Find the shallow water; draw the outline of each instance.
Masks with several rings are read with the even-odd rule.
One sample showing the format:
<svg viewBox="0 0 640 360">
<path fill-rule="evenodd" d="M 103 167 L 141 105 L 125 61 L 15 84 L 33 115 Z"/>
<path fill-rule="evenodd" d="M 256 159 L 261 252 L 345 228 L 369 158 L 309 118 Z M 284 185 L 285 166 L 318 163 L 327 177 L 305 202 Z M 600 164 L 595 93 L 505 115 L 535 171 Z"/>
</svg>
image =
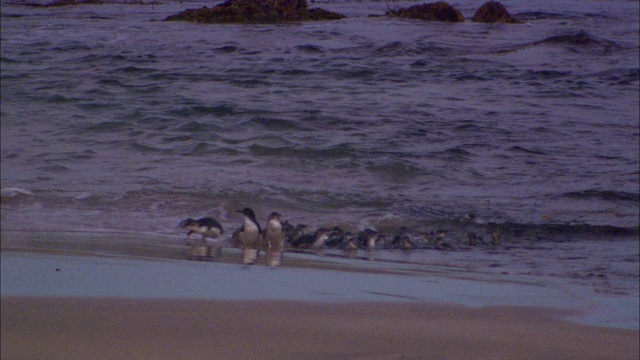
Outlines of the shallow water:
<svg viewBox="0 0 640 360">
<path fill-rule="evenodd" d="M 313 225 L 340 224 L 356 229 L 387 224 L 455 228 L 459 215 L 476 213 L 475 222 L 544 225 L 604 225 L 638 230 L 639 79 L 638 2 L 563 0 L 543 8 L 538 4 L 518 0 L 507 4 L 509 12 L 528 21 L 521 25 L 449 24 L 367 16 L 387 11 L 383 2 L 326 1 L 311 5 L 343 13 L 350 17 L 340 21 L 269 25 L 211 25 L 156 21 L 187 8 L 201 7 L 199 2 L 168 2 L 157 5 L 112 5 L 38 8 L 2 3 L 1 111 L 2 119 L 2 186 L 28 190 L 33 195 L 2 191 L 2 228 L 102 229 L 171 232 L 180 219 L 213 211 L 226 227 L 236 227 L 240 220 L 233 212 L 244 206 L 254 207 L 260 220 L 275 209 L 291 220 Z M 473 1 L 455 5 L 469 19 L 482 2 Z M 392 7 L 410 6 L 415 2 L 393 2 Z"/>
<path fill-rule="evenodd" d="M 219 257 L 200 262 L 186 260 L 189 246 L 182 236 L 149 233 L 95 232 L 9 231 L 3 230 L 1 235 L 2 255 L 2 296 L 54 296 L 192 298 L 208 298 L 237 300 L 260 299 L 283 299 L 305 301 L 412 301 L 454 303 L 470 306 L 516 305 L 567 309 L 579 312 L 573 320 L 612 327 L 638 328 L 640 303 L 638 253 L 640 245 L 637 241 L 577 241 L 558 243 L 519 242 L 489 250 L 475 247 L 462 247 L 452 251 L 416 250 L 409 252 L 394 250 L 358 251 L 354 253 L 332 249 L 286 252 L 279 268 L 267 268 L 263 253 L 254 266 L 242 266 L 242 250 L 225 247 Z"/>
<path fill-rule="evenodd" d="M 518 276 L 515 280 L 489 276 L 483 280 L 453 278 L 441 275 L 405 276 L 375 273 L 290 268 L 270 269 L 266 267 L 248 267 L 237 264 L 185 262 L 172 260 L 156 261 L 107 257 L 102 258 L 2 252 L 2 296 L 54 297 L 90 297 L 237 300 L 273 300 L 338 302 L 373 301 L 390 302 L 425 301 L 433 303 L 452 303 L 475 307 L 490 306 L 528 306 L 567 310 L 567 320 L 593 325 L 637 330 L 638 322 L 637 297 L 613 297 L 601 294 L 594 296 L 583 288 L 566 284 L 562 287 L 530 277 Z"/>
</svg>

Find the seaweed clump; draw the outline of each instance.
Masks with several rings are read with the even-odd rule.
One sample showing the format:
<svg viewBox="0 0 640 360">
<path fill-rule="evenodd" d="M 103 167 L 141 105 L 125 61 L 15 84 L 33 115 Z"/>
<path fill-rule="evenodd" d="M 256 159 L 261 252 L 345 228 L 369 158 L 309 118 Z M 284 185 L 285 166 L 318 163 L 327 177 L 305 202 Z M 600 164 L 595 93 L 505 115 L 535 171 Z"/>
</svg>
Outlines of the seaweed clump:
<svg viewBox="0 0 640 360">
<path fill-rule="evenodd" d="M 188 9 L 180 13 L 167 17 L 164 21 L 186 21 L 206 23 L 266 23 L 300 21 L 321 20 L 332 20 L 341 19 L 345 17 L 344 15 L 320 9 L 310 9 L 306 0 L 228 0 L 223 3 L 211 8 L 204 7 L 199 9 Z"/>
<path fill-rule="evenodd" d="M 410 18 L 434 21 L 455 22 L 464 22 L 464 17 L 461 12 L 450 5 L 446 2 L 442 1 L 438 1 L 438 2 L 412 6 L 407 8 L 403 8 L 398 10 L 390 10 L 387 15 Z"/>
<path fill-rule="evenodd" d="M 473 22 L 494 23 L 521 23 L 512 17 L 506 9 L 502 3 L 495 1 L 487 1 L 477 10 L 472 19 Z"/>
</svg>

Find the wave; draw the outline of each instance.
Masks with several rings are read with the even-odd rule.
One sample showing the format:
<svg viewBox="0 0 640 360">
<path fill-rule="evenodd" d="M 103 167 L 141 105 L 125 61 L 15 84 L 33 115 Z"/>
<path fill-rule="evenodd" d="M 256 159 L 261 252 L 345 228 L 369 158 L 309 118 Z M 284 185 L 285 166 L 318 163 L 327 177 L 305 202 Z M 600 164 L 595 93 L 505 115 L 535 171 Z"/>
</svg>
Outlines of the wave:
<svg viewBox="0 0 640 360">
<path fill-rule="evenodd" d="M 618 69 L 612 69 L 600 72 L 594 74 L 600 81 L 608 83 L 614 85 L 628 85 L 637 84 L 640 80 L 640 69 L 636 68 L 631 69 L 627 68 L 622 68 Z"/>
<path fill-rule="evenodd" d="M 290 69 L 282 72 L 283 75 L 294 76 L 307 76 L 313 73 L 307 70 L 297 69 Z"/>
<path fill-rule="evenodd" d="M 85 44 L 78 41 L 70 41 L 57 46 L 56 46 L 50 49 L 51 51 L 58 52 L 75 52 L 90 51 L 94 49 L 90 46 Z"/>
<path fill-rule="evenodd" d="M 377 48 L 375 51 L 380 55 L 388 56 L 392 56 L 405 55 L 407 52 L 407 50 L 402 42 L 398 41 L 393 41 Z"/>
<path fill-rule="evenodd" d="M 193 133 L 205 133 L 217 132 L 221 130 L 218 126 L 211 124 L 207 123 L 207 124 L 201 122 L 195 121 L 190 121 L 188 122 L 182 123 L 176 126 L 175 130 L 180 132 Z"/>
<path fill-rule="evenodd" d="M 517 51 L 539 46 L 556 46 L 564 48 L 569 51 L 576 52 L 595 52 L 599 54 L 609 54 L 615 51 L 621 50 L 623 47 L 612 41 L 595 37 L 584 30 L 580 31 L 551 36 L 538 41 L 514 46 L 494 52 L 500 54 L 512 53 Z"/>
<path fill-rule="evenodd" d="M 184 154 L 184 155 L 191 156 L 196 156 L 205 155 L 210 153 L 210 147 L 208 143 L 204 142 L 198 142 L 191 150 Z"/>
<path fill-rule="evenodd" d="M 454 147 L 452 148 L 446 149 L 442 151 L 431 152 L 428 156 L 431 157 L 444 159 L 448 161 L 467 161 L 472 154 L 471 152 L 462 148 L 458 147 Z"/>
<path fill-rule="evenodd" d="M 257 117 L 250 120 L 249 122 L 261 125 L 265 127 L 269 130 L 296 130 L 301 129 L 301 123 L 297 121 L 278 118 L 266 117 Z"/>
<path fill-rule="evenodd" d="M 131 125 L 130 123 L 122 121 L 105 121 L 88 127 L 88 130 L 100 133 L 106 132 L 110 132 L 127 129 L 130 129 Z"/>
<path fill-rule="evenodd" d="M 523 79 L 529 80 L 544 79 L 556 79 L 566 77 L 571 75 L 572 73 L 569 71 L 544 70 L 527 70 L 525 75 L 524 75 Z"/>
<path fill-rule="evenodd" d="M 102 62 L 109 63 L 125 61 L 127 60 L 127 57 L 123 55 L 117 55 L 109 54 L 103 55 L 92 54 L 81 57 L 75 61 L 81 62 L 92 63 L 98 63 Z"/>
<path fill-rule="evenodd" d="M 116 109 L 120 107 L 121 105 L 114 102 L 110 103 L 102 102 L 85 102 L 77 105 L 78 107 L 79 108 L 85 111 L 93 112 L 97 112 L 106 111 L 112 109 Z"/>
<path fill-rule="evenodd" d="M 514 17 L 519 20 L 528 20 L 530 21 L 535 20 L 565 20 L 574 19 L 578 18 L 575 16 L 564 14 L 548 12 L 533 11 L 531 12 L 523 12 L 515 14 Z"/>
<path fill-rule="evenodd" d="M 529 149 L 519 146 L 514 146 L 509 149 L 511 151 L 529 154 L 538 155 L 547 155 L 547 154 L 541 151 L 537 150 L 533 150 Z"/>
<path fill-rule="evenodd" d="M 625 201 L 640 202 L 640 194 L 620 191 L 585 190 L 583 191 L 567 192 L 559 196 L 574 199 L 597 199 L 609 201 Z"/>
<path fill-rule="evenodd" d="M 175 151 L 171 149 L 164 149 L 138 143 L 139 142 L 134 142 L 129 145 L 131 149 L 137 152 L 144 153 L 150 153 L 148 154 L 157 153 L 161 153 L 166 155 L 173 154 Z"/>
<path fill-rule="evenodd" d="M 309 54 L 319 54 L 324 53 L 324 50 L 320 47 L 315 45 L 309 44 L 305 44 L 307 45 L 299 45 L 295 46 L 296 49 L 304 53 Z"/>
<path fill-rule="evenodd" d="M 559 44 L 578 45 L 582 46 L 593 45 L 616 45 L 613 41 L 600 40 L 585 31 L 580 30 L 576 33 L 565 34 L 548 37 L 541 41 L 534 43 L 535 44 L 547 43 L 548 44 Z"/>
<path fill-rule="evenodd" d="M 585 31 L 582 30 L 577 32 L 552 36 L 532 44 L 533 46 L 544 45 L 561 46 L 568 50 L 575 52 L 588 51 L 592 51 L 604 54 L 608 54 L 614 51 L 622 49 L 622 47 L 616 43 L 612 41 L 597 38 Z"/>
<path fill-rule="evenodd" d="M 223 46 L 213 49 L 214 52 L 222 54 L 227 54 L 235 52 L 239 49 L 237 46 L 230 45 L 227 45 Z"/>
<path fill-rule="evenodd" d="M 228 81 L 230 82 L 229 83 L 235 86 L 242 88 L 268 87 L 272 85 L 273 84 L 267 81 L 255 79 L 248 79 L 244 80 L 238 79 L 232 79 Z"/>
<path fill-rule="evenodd" d="M 62 165 L 56 164 L 51 164 L 53 165 L 48 165 L 40 167 L 37 169 L 47 172 L 52 172 L 54 173 L 67 172 L 72 170 Z"/>
<path fill-rule="evenodd" d="M 22 63 L 22 61 L 13 59 L 8 57 L 1 56 L 0 58 L 0 62 L 2 63 L 13 64 L 17 64 Z"/>
<path fill-rule="evenodd" d="M 46 101 L 50 103 L 59 103 L 63 104 L 66 103 L 70 103 L 85 100 L 87 99 L 79 98 L 73 98 L 58 94 L 53 94 L 48 97 Z"/>
<path fill-rule="evenodd" d="M 389 162 L 384 164 L 366 166 L 366 169 L 375 175 L 389 181 L 402 182 L 415 178 L 425 174 L 425 170 L 417 166 L 401 162 Z"/>
<path fill-rule="evenodd" d="M 141 74 L 157 72 L 159 70 L 152 68 L 143 68 L 132 66 L 124 66 L 126 67 L 117 68 L 109 73 L 116 73 L 135 74 Z"/>
<path fill-rule="evenodd" d="M 213 106 L 203 106 L 200 105 L 196 106 L 183 107 L 169 111 L 169 114 L 178 117 L 188 118 L 189 117 L 208 115 L 230 115 L 235 113 L 235 108 L 228 106 L 223 105 Z"/>
<path fill-rule="evenodd" d="M 324 149 L 319 149 L 308 147 L 301 148 L 288 146 L 278 147 L 270 147 L 254 144 L 248 147 L 250 151 L 253 155 L 260 156 L 279 156 L 297 158 L 304 158 L 313 159 L 328 158 L 332 159 L 346 157 L 351 157 L 355 154 L 355 150 L 348 144 L 340 144 Z"/>
<path fill-rule="evenodd" d="M 20 18 L 25 17 L 28 15 L 22 14 L 7 13 L 1 12 L 0 14 L 0 18 Z"/>
<path fill-rule="evenodd" d="M 532 236 L 539 240 L 546 240 L 561 241 L 561 235 L 572 236 L 584 236 L 588 237 L 595 236 L 618 237 L 627 237 L 640 235 L 640 227 L 622 227 L 607 225 L 575 224 L 532 224 L 510 223 L 503 223 L 498 225 L 502 232 L 507 234 L 511 234 L 516 237 Z M 566 238 L 566 241 L 572 241 L 577 240 L 574 238 Z"/>
<path fill-rule="evenodd" d="M 11 198 L 25 196 L 34 196 L 34 193 L 29 190 L 21 188 L 15 187 L 4 187 L 0 189 L 0 197 L 3 198 Z"/>
</svg>

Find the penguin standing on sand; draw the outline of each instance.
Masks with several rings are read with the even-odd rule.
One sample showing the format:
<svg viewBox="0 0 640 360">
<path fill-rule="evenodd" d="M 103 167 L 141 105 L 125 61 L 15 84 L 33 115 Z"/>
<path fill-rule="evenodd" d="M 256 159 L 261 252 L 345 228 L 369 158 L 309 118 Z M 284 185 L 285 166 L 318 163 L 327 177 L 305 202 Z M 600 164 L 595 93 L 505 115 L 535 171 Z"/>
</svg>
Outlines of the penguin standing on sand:
<svg viewBox="0 0 640 360">
<path fill-rule="evenodd" d="M 385 236 L 380 234 L 377 231 L 367 228 L 359 234 L 359 242 L 363 243 L 366 247 L 369 250 L 373 250 L 376 248 L 376 244 L 378 240 L 382 240 Z"/>
<path fill-rule="evenodd" d="M 344 232 L 344 242 L 343 240 L 345 254 L 347 258 L 351 259 L 355 258 L 356 255 L 358 250 L 357 243 L 356 244 L 357 239 L 355 235 L 350 232 L 346 232 L 345 234 Z"/>
<path fill-rule="evenodd" d="M 283 250 L 284 250 L 285 235 L 283 231 L 283 227 L 281 221 L 281 213 L 273 212 L 269 215 L 265 234 L 265 238 L 268 245 L 267 252 L 267 265 L 271 267 L 276 267 L 280 265 Z"/>
<path fill-rule="evenodd" d="M 248 208 L 237 211 L 244 215 L 244 222 L 238 233 L 239 242 L 243 245 L 244 251 L 243 260 L 243 264 L 248 265 L 254 264 L 257 258 L 262 238 L 262 231 L 258 222 L 252 209 Z"/>
<path fill-rule="evenodd" d="M 187 237 L 194 233 L 198 233 L 202 235 L 203 245 L 206 245 L 206 238 L 210 238 L 215 239 L 219 238 L 224 232 L 221 224 L 216 220 L 212 217 L 204 217 L 196 220 L 189 218 L 184 220 L 179 223 L 179 227 L 184 229 L 188 229 Z"/>
</svg>

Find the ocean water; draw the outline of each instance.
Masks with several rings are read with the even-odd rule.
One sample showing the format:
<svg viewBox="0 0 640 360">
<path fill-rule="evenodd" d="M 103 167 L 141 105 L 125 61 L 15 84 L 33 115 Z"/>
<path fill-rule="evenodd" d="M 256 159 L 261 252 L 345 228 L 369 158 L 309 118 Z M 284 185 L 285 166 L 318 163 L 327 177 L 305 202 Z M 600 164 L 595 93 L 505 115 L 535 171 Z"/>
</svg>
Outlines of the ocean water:
<svg viewBox="0 0 640 360">
<path fill-rule="evenodd" d="M 316 226 L 339 225 L 354 230 L 406 226 L 421 231 L 443 227 L 464 233 L 468 228 L 481 232 L 486 223 L 502 225 L 505 244 L 524 236 L 539 240 L 577 239 L 596 234 L 606 239 L 637 238 L 639 210 L 639 105 L 640 84 L 638 0 L 560 0 L 544 3 L 519 0 L 504 2 L 508 11 L 525 24 L 476 24 L 469 20 L 482 1 L 451 2 L 468 20 L 457 24 L 369 16 L 420 2 L 317 1 L 310 5 L 347 14 L 347 20 L 267 25 L 205 24 L 159 21 L 171 14 L 216 3 L 164 1 L 153 5 L 108 4 L 41 8 L 3 1 L 1 16 L 1 225 L 3 229 L 139 231 L 176 234 L 179 220 L 214 213 L 229 233 L 242 222 L 236 210 L 251 206 L 263 222 L 272 210 L 293 222 Z"/>
</svg>

